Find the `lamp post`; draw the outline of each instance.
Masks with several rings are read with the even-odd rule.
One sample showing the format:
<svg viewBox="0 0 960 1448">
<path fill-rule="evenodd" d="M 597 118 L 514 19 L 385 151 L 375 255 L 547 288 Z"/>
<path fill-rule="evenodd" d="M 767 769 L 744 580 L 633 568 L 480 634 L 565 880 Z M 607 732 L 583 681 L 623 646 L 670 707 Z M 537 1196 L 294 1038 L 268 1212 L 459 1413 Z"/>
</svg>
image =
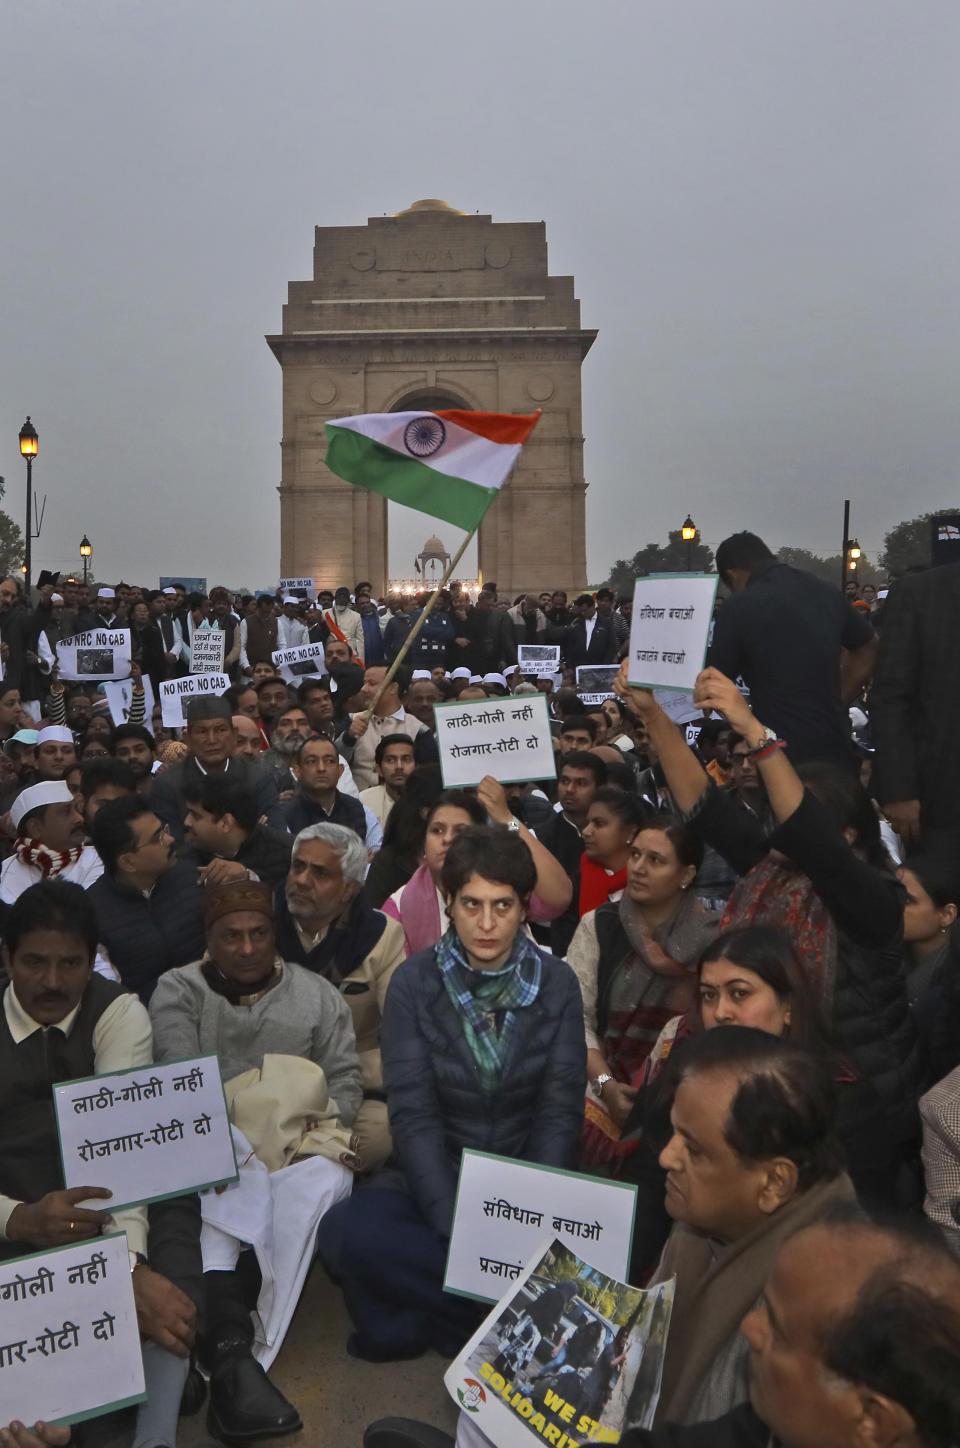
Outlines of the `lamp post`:
<svg viewBox="0 0 960 1448">
<path fill-rule="evenodd" d="M 88 561 L 92 553 L 92 546 L 88 537 L 85 533 L 80 544 L 80 551 L 83 561 L 83 584 L 86 588 L 88 577 Z"/>
<path fill-rule="evenodd" d="M 32 462 L 38 451 L 38 435 L 28 415 L 24 424 L 19 433 L 19 443 L 21 455 L 26 459 L 27 474 L 26 497 L 25 560 L 23 568 L 25 595 L 29 601 L 31 581 L 31 556 L 33 525 Z"/>
<path fill-rule="evenodd" d="M 681 527 L 681 537 L 686 546 L 686 571 L 692 571 L 692 547 L 697 538 L 697 528 L 689 513 Z"/>
<path fill-rule="evenodd" d="M 862 555 L 862 551 L 857 539 L 852 539 L 848 546 L 846 560 L 846 580 L 851 580 L 855 583 L 857 582 L 858 564 Z"/>
</svg>

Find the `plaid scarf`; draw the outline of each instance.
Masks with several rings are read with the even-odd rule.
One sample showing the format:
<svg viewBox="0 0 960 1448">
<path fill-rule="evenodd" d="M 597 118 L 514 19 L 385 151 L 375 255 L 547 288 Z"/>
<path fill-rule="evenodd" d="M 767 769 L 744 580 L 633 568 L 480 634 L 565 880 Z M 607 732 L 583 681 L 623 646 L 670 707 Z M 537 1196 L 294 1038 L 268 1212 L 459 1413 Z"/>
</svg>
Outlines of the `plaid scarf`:
<svg viewBox="0 0 960 1448">
<path fill-rule="evenodd" d="M 539 993 L 542 970 L 542 957 L 534 942 L 522 930 L 516 934 L 508 964 L 498 972 L 477 971 L 470 967 L 456 931 L 451 926 L 435 947 L 436 961 L 449 997 L 458 1013 L 485 1092 L 492 1093 L 498 1086 L 509 1045 L 518 1026 L 518 1011 L 533 1004 Z"/>
<path fill-rule="evenodd" d="M 65 851 L 58 851 L 28 837 L 20 836 L 16 841 L 14 851 L 18 860 L 25 865 L 39 869 L 43 879 L 54 878 L 62 871 L 79 859 L 84 847 L 83 845 L 72 847 Z"/>
<path fill-rule="evenodd" d="M 720 931 L 751 926 L 771 926 L 787 933 L 802 966 L 808 982 L 829 1018 L 832 1013 L 837 961 L 837 931 L 835 922 L 808 877 L 790 862 L 782 863 L 765 857 L 737 882 L 721 920 Z"/>
</svg>

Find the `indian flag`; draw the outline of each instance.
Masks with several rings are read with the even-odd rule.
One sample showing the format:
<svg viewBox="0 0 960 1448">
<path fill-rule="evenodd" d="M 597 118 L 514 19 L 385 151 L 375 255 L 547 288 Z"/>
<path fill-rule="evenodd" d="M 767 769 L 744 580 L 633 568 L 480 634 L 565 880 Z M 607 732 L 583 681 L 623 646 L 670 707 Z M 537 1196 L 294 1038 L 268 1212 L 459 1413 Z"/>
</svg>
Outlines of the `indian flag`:
<svg viewBox="0 0 960 1448">
<path fill-rule="evenodd" d="M 326 466 L 347 481 L 469 531 L 476 529 L 507 478 L 524 444 L 541 414 L 520 415 L 446 410 L 434 412 L 402 412 L 360 415 L 327 422 Z"/>
</svg>

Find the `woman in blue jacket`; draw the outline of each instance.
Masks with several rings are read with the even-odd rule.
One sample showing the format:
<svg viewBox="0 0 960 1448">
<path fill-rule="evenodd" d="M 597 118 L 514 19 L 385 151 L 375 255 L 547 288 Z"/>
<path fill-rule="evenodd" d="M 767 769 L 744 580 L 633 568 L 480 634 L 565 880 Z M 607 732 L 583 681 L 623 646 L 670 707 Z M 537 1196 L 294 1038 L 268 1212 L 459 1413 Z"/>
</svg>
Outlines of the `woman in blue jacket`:
<svg viewBox="0 0 960 1448">
<path fill-rule="evenodd" d="M 417 1356 L 431 1346 L 447 1356 L 456 1354 L 482 1315 L 475 1305 L 441 1290 L 463 1148 L 575 1170 L 587 1068 L 581 998 L 576 978 L 569 966 L 538 947 L 522 927 L 537 873 L 527 845 L 505 826 L 476 826 L 462 831 L 448 850 L 441 879 L 451 925 L 436 946 L 412 955 L 396 969 L 386 997 L 381 1034 L 382 1065 L 395 1157 L 386 1169 L 325 1216 L 319 1250 L 340 1283 L 357 1330 L 348 1343 L 351 1354 L 377 1361 Z"/>
</svg>

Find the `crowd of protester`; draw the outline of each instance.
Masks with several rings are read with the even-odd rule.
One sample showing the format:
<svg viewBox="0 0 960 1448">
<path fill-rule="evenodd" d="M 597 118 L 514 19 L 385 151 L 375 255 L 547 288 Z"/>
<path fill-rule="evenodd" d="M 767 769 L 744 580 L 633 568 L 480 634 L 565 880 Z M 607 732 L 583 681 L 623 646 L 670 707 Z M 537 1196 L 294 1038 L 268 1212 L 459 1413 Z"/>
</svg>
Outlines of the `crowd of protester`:
<svg viewBox="0 0 960 1448">
<path fill-rule="evenodd" d="M 228 1444 L 295 1432 L 302 1418 L 268 1375 L 299 1295 L 249 1243 L 225 1193 L 205 1192 L 112 1213 L 90 1188 L 63 1189 L 51 1083 L 216 1053 L 253 1191 L 310 1158 L 312 1191 L 297 1220 L 303 1271 L 315 1255 L 342 1293 L 353 1323 L 347 1354 L 377 1362 L 460 1350 L 484 1312 L 442 1288 L 463 1148 L 631 1182 L 638 1188 L 630 1281 L 678 1280 L 655 1429 L 623 1440 L 723 1444 L 947 1448 L 960 1438 L 960 768 L 951 732 L 960 565 L 914 574 L 867 598 L 781 564 L 755 534 L 739 533 L 717 549 L 722 594 L 690 725 L 678 726 L 623 665 L 601 706 L 577 696 L 576 667 L 627 658 L 631 603 L 602 588 L 596 595 L 443 592 L 392 678 L 387 677 L 430 595 L 376 597 L 364 581 L 310 598 L 45 582 L 28 604 L 14 579 L 0 582 L 0 906 L 6 974 L 0 1076 L 0 1258 L 126 1230 L 148 1392 L 141 1407 L 76 1426 L 81 1442 L 174 1448 L 178 1416 L 208 1400 L 209 1431 Z M 444 789 L 433 723 L 437 703 L 546 693 L 557 780 Z M 59 678 L 58 645 L 82 629 L 130 628 L 133 684 L 126 720 L 115 723 L 103 689 Z M 228 693 L 189 698 L 181 730 L 164 726 L 159 685 L 189 672 L 197 632 L 222 630 Z M 367 1430 L 367 1448 L 437 1443 L 426 1425 L 386 1419 Z M 524 642 L 559 645 L 557 675 L 524 676 L 516 652 Z M 66 1443 L 64 1430 L 13 1424 L 1 1436 L 17 1448 Z M 323 644 L 323 661 L 276 668 L 272 654 L 303 643 Z"/>
</svg>

